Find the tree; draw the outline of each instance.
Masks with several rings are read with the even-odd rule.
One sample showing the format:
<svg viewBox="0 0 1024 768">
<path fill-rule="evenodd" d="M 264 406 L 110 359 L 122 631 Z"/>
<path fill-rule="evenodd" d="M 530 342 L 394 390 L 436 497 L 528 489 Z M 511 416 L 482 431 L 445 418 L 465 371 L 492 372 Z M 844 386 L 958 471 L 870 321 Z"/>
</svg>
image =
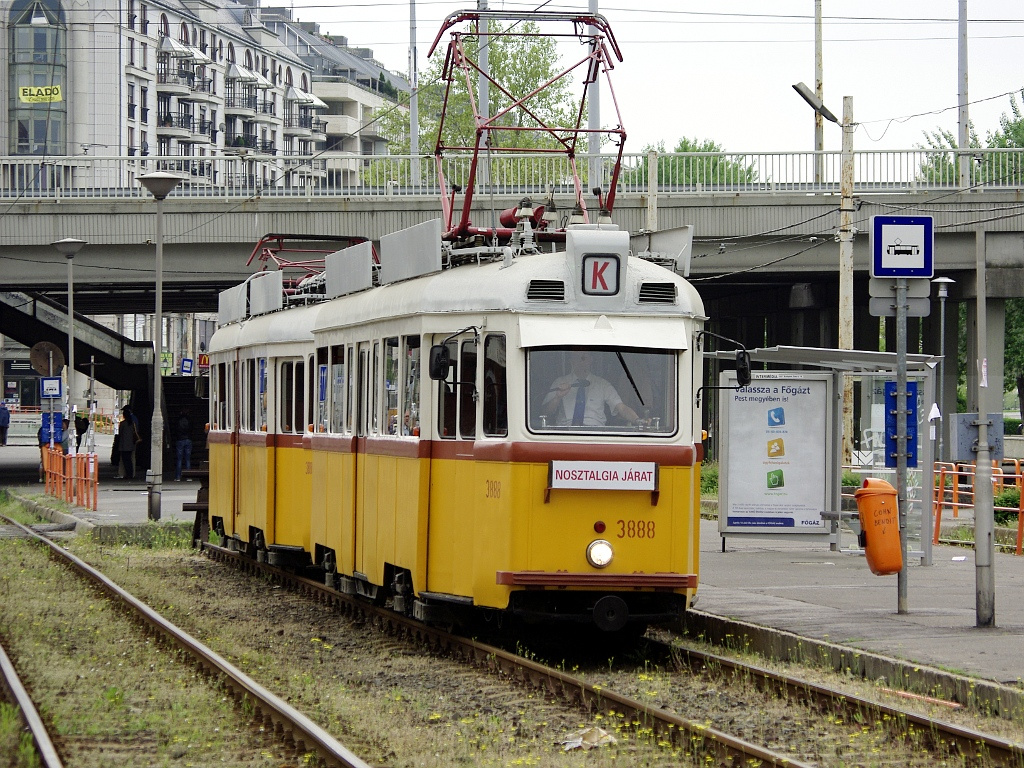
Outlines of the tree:
<svg viewBox="0 0 1024 768">
<path fill-rule="evenodd" d="M 536 23 L 524 22 L 516 25 L 516 36 L 501 36 L 502 27 L 492 20 L 488 48 L 489 68 L 493 79 L 505 86 L 515 98 L 522 98 L 560 72 L 560 62 L 554 37 L 540 36 Z M 432 149 L 437 140 L 446 83 L 443 78 L 444 50 L 438 50 L 431 60 L 428 69 L 421 73 L 418 105 L 420 134 Z M 464 77 L 457 69 L 453 74 L 455 81 L 441 138 L 443 146 L 470 146 L 474 145 L 476 128 Z M 571 78 L 564 78 L 528 101 L 530 109 L 548 124 L 569 125 L 575 121 L 574 97 L 571 91 Z M 406 113 L 393 112 L 381 118 L 381 134 L 389 140 L 390 151 L 395 154 L 407 154 L 410 148 Z M 503 146 L 529 149 L 557 147 L 556 140 L 545 132 L 497 130 L 494 140 Z M 492 85 L 489 89 L 490 114 L 494 115 L 511 104 L 508 97 Z M 513 111 L 505 122 L 524 127 L 536 127 L 536 121 L 520 111 Z M 468 36 L 465 40 L 468 57 L 478 61 L 478 38 Z M 474 102 L 478 100 L 478 81 L 474 77 L 471 85 Z"/>
<path fill-rule="evenodd" d="M 501 35 L 502 26 L 491 20 L 488 49 L 489 69 L 493 80 L 503 85 L 515 99 L 523 98 L 562 71 L 555 38 L 541 35 L 535 22 L 522 22 L 515 25 L 515 36 Z M 437 143 L 446 86 L 443 76 L 445 52 L 440 48 L 420 77 L 418 96 L 420 147 L 422 152 L 433 152 Z M 441 140 L 442 147 L 474 146 L 476 128 L 465 78 L 456 68 Z M 526 102 L 530 110 L 548 125 L 571 126 L 575 124 L 579 99 L 573 91 L 574 79 L 570 76 L 559 80 Z M 379 117 L 379 132 L 388 142 L 391 154 L 409 154 L 408 111 L 392 109 Z M 549 133 L 540 131 L 496 130 L 491 137 L 493 143 L 504 147 L 519 148 L 526 152 L 540 148 L 558 148 L 560 143 Z M 408 162 L 398 168 L 393 161 L 372 161 L 363 173 L 364 184 L 380 185 L 408 173 Z M 523 167 L 509 159 L 492 159 L 491 172 L 493 180 L 503 179 L 542 185 L 549 179 L 523 179 Z M 522 110 L 513 110 L 502 119 L 502 124 L 533 128 L 540 124 Z M 513 102 L 493 84 L 489 88 L 490 115 L 495 115 Z M 468 173 L 469 155 L 449 163 L 448 178 L 464 182 Z M 465 37 L 467 56 L 478 62 L 478 38 Z M 565 160 L 559 157 L 548 171 L 560 178 L 565 175 L 560 169 Z M 475 104 L 478 99 L 478 77 L 473 77 L 470 84 Z"/>
<path fill-rule="evenodd" d="M 1024 169 L 1018 153 L 986 152 L 985 149 L 1024 149 L 1024 118 L 1015 98 L 1012 94 L 1010 100 L 1012 118 L 1005 113 L 1000 118 L 1000 129 L 987 135 L 983 146 L 972 123 L 968 123 L 968 149 L 974 150 L 971 154 L 971 185 L 976 186 L 987 184 L 1003 184 L 1010 180 L 1020 180 Z M 956 151 L 959 147 L 958 140 L 951 131 L 941 128 L 924 134 L 928 149 L 936 150 L 944 154 L 932 154 L 920 165 L 920 179 L 933 184 L 944 184 L 953 186 L 958 183 L 958 165 Z"/>
<path fill-rule="evenodd" d="M 1004 388 L 1007 393 L 1016 387 L 1018 398 L 1018 407 L 1024 420 L 1024 299 L 1015 298 L 1005 301 Z M 975 183 L 996 182 L 1008 177 L 1017 179 L 1021 170 L 1015 154 L 985 153 L 981 146 L 974 128 L 969 125 L 970 146 L 979 150 L 974 157 Z M 1000 129 L 986 136 L 986 149 L 1024 149 L 1024 117 L 1015 97 L 1010 95 L 1011 117 L 1004 113 L 1000 118 Z M 955 161 L 952 156 L 934 158 L 922 167 L 940 174 L 939 178 L 955 179 Z M 925 135 L 929 147 L 935 149 L 956 149 L 956 139 L 949 130 L 939 129 Z M 960 383 L 966 383 L 966 373 L 963 362 L 966 358 L 966 340 L 961 322 L 960 357 L 961 362 Z"/>
<path fill-rule="evenodd" d="M 682 137 L 672 151 L 676 153 L 689 153 L 697 156 L 680 159 L 658 159 L 658 185 L 709 185 L 748 184 L 758 180 L 754 164 L 745 165 L 743 155 L 729 156 L 718 143 L 710 139 L 701 140 Z M 624 183 L 635 187 L 646 185 L 649 178 L 649 170 L 645 158 L 638 167 L 626 170 L 622 174 Z M 646 145 L 642 151 L 645 155 L 651 151 L 666 154 L 664 141 L 655 145 Z"/>
</svg>

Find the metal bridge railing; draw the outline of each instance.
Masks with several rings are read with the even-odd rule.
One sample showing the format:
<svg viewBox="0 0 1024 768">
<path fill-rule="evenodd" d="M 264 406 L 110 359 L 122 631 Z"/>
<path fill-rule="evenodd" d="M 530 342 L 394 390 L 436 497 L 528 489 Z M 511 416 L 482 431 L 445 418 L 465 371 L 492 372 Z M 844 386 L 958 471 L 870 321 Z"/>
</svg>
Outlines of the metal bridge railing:
<svg viewBox="0 0 1024 768">
<path fill-rule="evenodd" d="M 386 198 L 435 196 L 439 193 L 433 156 L 366 156 L 329 152 L 308 156 L 262 153 L 257 148 L 241 147 L 215 156 L 152 156 L 148 155 L 43 157 L 32 155 L 0 156 L 0 200 L 129 199 L 148 197 L 136 178 L 152 171 L 169 171 L 187 178 L 170 196 L 177 198 L 322 197 Z M 842 153 L 830 152 L 750 152 L 652 153 L 625 154 L 616 194 L 628 196 L 653 193 L 686 195 L 807 193 L 812 194 L 839 194 Z M 860 151 L 854 153 L 854 194 L 959 190 L 958 158 L 962 153 L 971 157 L 969 187 L 1012 189 L 1024 187 L 1024 149 L 931 150 L 933 149 Z M 482 160 L 476 194 L 546 196 L 550 191 L 561 197 L 572 192 L 573 170 L 569 159 L 558 154 L 501 154 Z M 614 155 L 600 155 L 593 165 L 600 178 L 590 179 L 590 157 L 577 156 L 576 167 L 586 190 L 610 184 Z M 470 167 L 469 157 L 461 155 L 441 158 L 447 181 L 465 187 Z"/>
</svg>

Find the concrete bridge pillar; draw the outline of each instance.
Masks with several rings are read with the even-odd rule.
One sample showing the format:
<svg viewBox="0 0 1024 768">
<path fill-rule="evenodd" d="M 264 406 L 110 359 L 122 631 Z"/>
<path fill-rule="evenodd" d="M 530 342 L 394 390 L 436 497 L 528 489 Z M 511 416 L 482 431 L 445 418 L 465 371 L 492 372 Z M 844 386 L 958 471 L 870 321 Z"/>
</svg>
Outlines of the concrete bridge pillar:
<svg viewBox="0 0 1024 768">
<path fill-rule="evenodd" d="M 984 360 L 988 363 L 985 377 L 990 393 L 988 403 L 992 411 L 1001 411 L 1004 380 L 1005 300 L 993 298 L 989 296 L 986 301 L 986 310 L 987 330 L 984 350 L 979 350 L 977 342 L 977 301 L 967 302 L 966 323 L 967 357 L 968 364 L 966 374 L 967 394 L 967 412 L 978 412 L 977 391 L 979 379 L 983 374 L 979 360 Z"/>
</svg>

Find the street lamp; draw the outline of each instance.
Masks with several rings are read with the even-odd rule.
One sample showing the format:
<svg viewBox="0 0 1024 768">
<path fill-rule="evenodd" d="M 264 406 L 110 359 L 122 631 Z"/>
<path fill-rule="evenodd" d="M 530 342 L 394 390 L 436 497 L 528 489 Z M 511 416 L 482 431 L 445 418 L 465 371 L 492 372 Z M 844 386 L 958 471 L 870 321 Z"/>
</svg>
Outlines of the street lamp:
<svg viewBox="0 0 1024 768">
<path fill-rule="evenodd" d="M 165 172 L 153 172 L 137 178 L 153 196 L 156 202 L 155 308 L 154 331 L 154 356 L 153 407 L 151 438 L 151 453 L 150 468 L 147 474 L 148 498 L 148 518 L 155 521 L 161 518 L 163 420 L 161 364 L 162 360 L 162 299 L 163 277 L 162 272 L 163 250 L 163 238 L 162 205 L 164 200 L 184 178 Z"/>
<path fill-rule="evenodd" d="M 953 279 L 946 277 L 939 277 L 930 281 L 937 285 L 938 295 L 940 302 L 940 349 L 939 374 L 938 401 L 941 419 L 945 409 L 944 394 L 945 359 L 945 306 L 949 285 L 955 283 Z M 945 422 L 940 420 L 939 428 L 937 459 L 942 462 L 945 458 L 944 453 L 943 436 L 945 429 Z"/>
<path fill-rule="evenodd" d="M 74 405 L 72 393 L 73 387 L 72 380 L 75 369 L 74 342 L 74 302 L 73 279 L 73 258 L 86 243 L 86 241 L 74 238 L 66 238 L 52 243 L 53 247 L 66 257 L 68 267 L 67 278 L 68 290 L 68 354 L 66 404 L 66 409 L 70 424 L 74 424 L 72 409 Z"/>
<path fill-rule="evenodd" d="M 853 136 L 854 130 L 852 96 L 843 97 L 843 118 L 841 122 L 803 82 L 792 85 L 795 91 L 822 117 L 840 126 L 843 132 L 842 139 L 840 189 L 840 219 L 838 235 L 839 251 L 839 268 L 838 349 L 850 350 L 854 349 L 853 244 L 854 233 L 853 222 L 854 207 L 853 196 L 854 181 Z M 848 460 L 852 452 L 853 414 L 853 391 L 852 380 L 845 376 L 843 396 L 843 450 L 844 460 Z"/>
</svg>

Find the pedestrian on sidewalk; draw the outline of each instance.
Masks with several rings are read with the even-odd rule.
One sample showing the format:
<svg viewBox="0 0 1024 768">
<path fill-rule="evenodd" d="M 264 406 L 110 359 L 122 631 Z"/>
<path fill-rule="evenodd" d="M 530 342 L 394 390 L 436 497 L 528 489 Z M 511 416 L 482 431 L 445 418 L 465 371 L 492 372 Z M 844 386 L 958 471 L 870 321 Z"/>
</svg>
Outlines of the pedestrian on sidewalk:
<svg viewBox="0 0 1024 768">
<path fill-rule="evenodd" d="M 125 407 L 122 411 L 122 418 L 119 424 L 116 440 L 124 469 L 124 479 L 133 480 L 135 471 L 133 456 L 137 445 L 141 442 L 141 438 L 135 425 L 129 408 Z"/>
<path fill-rule="evenodd" d="M 10 412 L 5 402 L 0 402 L 0 446 L 6 446 L 7 444 L 8 433 L 10 424 Z"/>
<path fill-rule="evenodd" d="M 181 481 L 183 462 L 186 469 L 191 469 L 191 454 L 192 450 L 191 429 L 191 424 L 184 410 L 179 416 L 175 426 L 175 430 L 176 440 L 175 444 L 176 450 L 176 464 L 175 481 Z"/>
</svg>

